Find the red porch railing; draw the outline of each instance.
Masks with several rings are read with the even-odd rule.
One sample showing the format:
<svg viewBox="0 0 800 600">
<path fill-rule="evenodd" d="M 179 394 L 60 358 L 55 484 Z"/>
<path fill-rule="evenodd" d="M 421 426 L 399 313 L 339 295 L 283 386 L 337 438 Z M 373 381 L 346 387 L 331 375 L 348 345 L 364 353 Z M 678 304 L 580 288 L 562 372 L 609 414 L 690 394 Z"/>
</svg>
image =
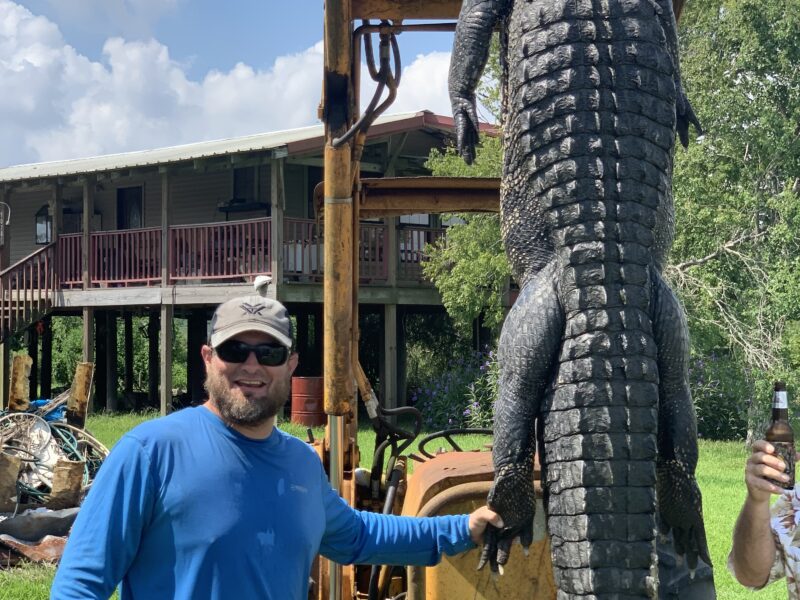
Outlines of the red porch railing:
<svg viewBox="0 0 800 600">
<path fill-rule="evenodd" d="M 398 258 L 399 262 L 398 269 L 398 280 L 426 282 L 421 266 L 425 259 L 424 250 L 426 245 L 434 242 L 445 235 L 445 228 L 416 227 L 404 227 L 398 231 Z"/>
<path fill-rule="evenodd" d="M 271 218 L 262 218 L 235 222 L 177 226 L 170 227 L 169 236 L 170 280 L 175 281 L 200 279 L 209 280 L 237 280 L 248 279 L 254 275 L 271 272 L 270 248 Z"/>
<path fill-rule="evenodd" d="M 168 245 L 168 273 L 170 283 L 186 282 L 246 281 L 258 274 L 271 273 L 271 218 L 241 221 L 173 226 L 169 228 Z M 90 285 L 159 285 L 161 281 L 161 228 L 92 232 L 90 246 Z M 322 280 L 324 255 L 323 230 L 315 221 L 306 219 L 285 219 L 282 245 L 284 280 L 318 282 Z M 425 260 L 424 247 L 444 235 L 444 228 L 404 227 L 398 231 L 398 280 L 411 282 L 424 280 L 420 265 Z M 383 223 L 365 223 L 360 225 L 359 274 L 362 282 L 385 282 L 388 276 L 387 230 Z M 82 287 L 82 234 L 60 235 L 55 255 L 57 278 L 62 287 Z"/>
<path fill-rule="evenodd" d="M 56 250 L 56 264 L 57 274 L 61 287 L 69 288 L 76 287 L 82 287 L 83 282 L 82 255 L 82 234 L 78 234 L 58 235 Z"/>
<path fill-rule="evenodd" d="M 94 232 L 90 236 L 90 276 L 92 284 L 99 285 L 159 284 L 161 280 L 161 228 L 156 228 Z"/>
<path fill-rule="evenodd" d="M 57 285 L 54 267 L 56 244 L 51 243 L 19 262 L 0 273 L 0 338 L 4 340 L 10 336 L 21 331 L 31 323 L 46 315 L 52 305 L 52 298 Z"/>
</svg>

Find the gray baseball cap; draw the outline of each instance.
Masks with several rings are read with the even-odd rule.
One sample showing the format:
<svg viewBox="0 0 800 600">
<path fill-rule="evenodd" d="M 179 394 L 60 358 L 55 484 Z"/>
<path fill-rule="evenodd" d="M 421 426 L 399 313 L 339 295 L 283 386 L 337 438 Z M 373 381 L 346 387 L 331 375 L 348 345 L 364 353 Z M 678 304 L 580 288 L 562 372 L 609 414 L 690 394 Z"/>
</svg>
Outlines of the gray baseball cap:
<svg viewBox="0 0 800 600">
<path fill-rule="evenodd" d="M 254 331 L 266 333 L 288 348 L 292 347 L 293 335 L 292 324 L 285 306 L 276 300 L 257 295 L 250 295 L 235 298 L 227 301 L 218 306 L 212 318 L 211 325 L 210 345 L 215 348 L 220 344 L 234 336 L 243 332 Z"/>
</svg>

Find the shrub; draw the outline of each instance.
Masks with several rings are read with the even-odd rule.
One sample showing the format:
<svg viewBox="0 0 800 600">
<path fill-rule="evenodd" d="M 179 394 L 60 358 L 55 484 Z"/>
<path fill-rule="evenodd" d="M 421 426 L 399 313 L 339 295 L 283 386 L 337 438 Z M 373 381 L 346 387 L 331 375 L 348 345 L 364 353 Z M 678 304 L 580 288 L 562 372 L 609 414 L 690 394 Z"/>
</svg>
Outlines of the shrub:
<svg viewBox="0 0 800 600">
<path fill-rule="evenodd" d="M 462 414 L 465 418 L 466 426 L 473 428 L 492 428 L 494 421 L 494 409 L 498 394 L 499 368 L 496 352 L 490 351 L 487 357 L 480 363 L 480 375 L 473 383 L 468 386 L 466 398 L 467 405 Z"/>
<path fill-rule="evenodd" d="M 410 313 L 405 314 L 402 323 L 407 346 L 406 366 L 408 397 L 409 402 L 416 390 L 428 388 L 440 375 L 449 369 L 454 357 L 471 355 L 471 341 L 457 332 L 449 316 L 444 312 L 430 313 Z"/>
<path fill-rule="evenodd" d="M 747 408 L 749 399 L 752 398 L 752 386 L 733 358 L 712 352 L 707 355 L 693 355 L 690 360 L 689 379 L 697 416 L 698 433 L 700 437 L 720 440 L 743 439 L 747 431 Z"/>
<path fill-rule="evenodd" d="M 434 375 L 412 392 L 411 401 L 423 414 L 423 423 L 427 429 L 472 428 L 490 428 L 493 423 L 493 413 L 497 390 L 498 368 L 494 351 L 488 354 L 473 352 L 466 356 L 450 359 L 440 373 Z"/>
<path fill-rule="evenodd" d="M 469 387 L 480 375 L 481 355 L 473 354 L 466 357 L 452 358 L 446 362 L 443 370 L 433 375 L 419 387 L 413 390 L 410 402 L 422 412 L 424 427 L 431 429 L 444 429 L 465 427 L 469 414 L 466 407 Z"/>
</svg>

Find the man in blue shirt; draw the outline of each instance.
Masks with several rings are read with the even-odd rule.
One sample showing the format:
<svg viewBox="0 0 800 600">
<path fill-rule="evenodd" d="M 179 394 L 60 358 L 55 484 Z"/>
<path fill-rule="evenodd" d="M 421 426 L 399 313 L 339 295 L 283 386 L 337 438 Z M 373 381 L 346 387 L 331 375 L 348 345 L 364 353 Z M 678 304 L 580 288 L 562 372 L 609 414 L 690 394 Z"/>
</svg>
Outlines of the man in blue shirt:
<svg viewBox="0 0 800 600">
<path fill-rule="evenodd" d="M 442 553 L 453 554 L 475 547 L 488 524 L 502 527 L 501 517 L 484 506 L 470 515 L 446 516 L 423 519 L 362 512 L 350 508 L 330 486 L 318 457 L 308 445 L 274 427 L 275 416 L 287 400 L 290 380 L 299 358 L 291 350 L 293 339 L 291 321 L 283 304 L 260 296 L 247 296 L 221 303 L 213 317 L 209 343 L 201 349 L 207 373 L 208 402 L 138 426 L 120 440 L 102 466 L 74 524 L 50 593 L 53 600 L 108 598 L 121 581 L 121 599 L 305 599 L 312 562 L 318 553 L 339 563 L 436 564 Z"/>
</svg>

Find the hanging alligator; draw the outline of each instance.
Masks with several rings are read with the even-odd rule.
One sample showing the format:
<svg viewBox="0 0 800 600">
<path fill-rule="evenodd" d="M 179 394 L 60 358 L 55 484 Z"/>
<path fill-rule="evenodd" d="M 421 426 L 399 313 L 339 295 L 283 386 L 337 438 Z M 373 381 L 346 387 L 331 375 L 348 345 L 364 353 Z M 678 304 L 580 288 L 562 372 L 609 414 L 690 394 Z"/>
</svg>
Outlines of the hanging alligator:
<svg viewBox="0 0 800 600">
<path fill-rule="evenodd" d="M 542 467 L 548 527 L 558 598 L 656 597 L 658 592 L 657 535 L 672 531 L 675 550 L 693 569 L 700 557 L 710 565 L 695 470 L 697 459 L 696 422 L 687 379 L 688 335 L 684 311 L 661 275 L 674 232 L 674 212 L 671 192 L 672 162 L 676 131 L 684 147 L 688 142 L 690 124 L 702 131 L 680 83 L 676 23 L 671 0 L 464 0 L 456 30 L 449 83 L 460 153 L 468 164 L 474 159 L 478 133 L 474 93 L 488 57 L 491 34 L 499 25 L 501 38 L 504 156 L 501 192 L 501 228 L 508 258 L 521 291 L 505 322 L 499 344 L 501 376 L 495 412 L 494 461 L 496 477 L 487 502 L 503 516 L 505 529 L 491 531 L 481 559 L 496 568 L 506 562 L 513 538 L 530 545 L 535 502 L 531 471 L 537 446 Z"/>
</svg>

